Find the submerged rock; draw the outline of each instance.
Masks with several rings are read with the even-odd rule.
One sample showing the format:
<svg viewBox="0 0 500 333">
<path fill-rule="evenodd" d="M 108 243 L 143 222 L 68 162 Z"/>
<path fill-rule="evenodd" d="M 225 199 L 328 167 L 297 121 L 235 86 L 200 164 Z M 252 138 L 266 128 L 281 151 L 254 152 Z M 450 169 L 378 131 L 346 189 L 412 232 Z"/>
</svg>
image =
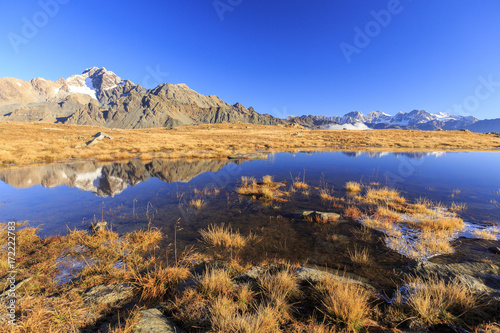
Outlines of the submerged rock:
<svg viewBox="0 0 500 333">
<path fill-rule="evenodd" d="M 324 220 L 337 221 L 341 218 L 340 214 L 339 214 L 332 212 L 309 211 L 308 211 L 303 211 L 301 215 L 302 215 L 303 218 L 310 217 L 319 217 Z"/>
<path fill-rule="evenodd" d="M 105 221 L 98 221 L 100 222 L 92 223 L 89 227 L 89 228 L 92 234 L 97 233 L 95 232 L 103 231 L 105 230 L 107 226 L 107 222 Z"/>
<path fill-rule="evenodd" d="M 139 321 L 132 329 L 132 333 L 178 333 L 183 332 L 173 324 L 168 318 L 164 316 L 160 310 L 152 308 L 152 309 L 143 310 L 138 313 L 140 317 Z"/>
</svg>

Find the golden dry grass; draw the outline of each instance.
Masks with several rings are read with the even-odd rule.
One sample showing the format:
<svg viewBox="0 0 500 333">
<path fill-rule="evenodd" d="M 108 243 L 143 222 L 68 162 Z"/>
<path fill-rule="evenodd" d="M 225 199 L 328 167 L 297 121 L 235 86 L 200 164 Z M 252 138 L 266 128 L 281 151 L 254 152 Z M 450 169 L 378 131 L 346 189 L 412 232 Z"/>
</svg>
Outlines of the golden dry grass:
<svg viewBox="0 0 500 333">
<path fill-rule="evenodd" d="M 468 133 L 457 131 L 436 131 L 372 130 L 368 139 L 363 131 L 330 131 L 320 130 L 304 131 L 302 136 L 292 136 L 296 129 L 287 127 L 244 124 L 217 124 L 182 127 L 171 130 L 160 128 L 153 129 L 119 130 L 87 126 L 35 123 L 34 124 L 4 122 L 0 124 L 0 160 L 3 166 L 36 163 L 58 162 L 70 159 L 94 159 L 107 161 L 140 157 L 145 158 L 224 158 L 236 152 L 240 153 L 262 151 L 335 150 L 336 145 L 339 150 L 402 151 L 417 151 L 456 150 L 469 151 L 478 150 L 485 151 L 500 148 L 500 140 L 497 136 L 475 133 Z M 91 147 L 74 148 L 83 144 L 100 130 L 113 136 L 114 140 L 104 140 L 100 143 Z M 265 145 L 275 147 L 270 149 Z"/>
<path fill-rule="evenodd" d="M 197 195 L 202 195 L 207 196 L 216 195 L 220 193 L 220 189 L 213 187 L 207 187 L 202 190 L 194 189 L 194 194 Z"/>
<path fill-rule="evenodd" d="M 235 287 L 231 279 L 230 275 L 228 271 L 224 269 L 207 269 L 203 275 L 196 277 L 199 283 L 197 289 L 204 295 L 209 298 L 215 299 L 216 298 L 223 295 L 229 295 L 233 291 Z"/>
<path fill-rule="evenodd" d="M 243 236 L 238 232 L 234 232 L 230 226 L 226 227 L 222 224 L 223 225 L 217 225 L 213 224 L 204 229 L 199 231 L 202 237 L 202 240 L 211 246 L 220 247 L 239 249 L 244 247 L 248 242 L 249 240 L 254 239 L 252 235 L 246 236 L 248 237 Z"/>
<path fill-rule="evenodd" d="M 357 207 L 351 206 L 347 208 L 346 208 L 344 212 L 344 215 L 353 219 L 357 219 L 362 216 L 362 214 L 360 210 Z"/>
<path fill-rule="evenodd" d="M 500 229 L 495 227 L 494 228 L 486 229 L 477 229 L 473 232 L 473 236 L 477 238 L 488 240 L 496 240 L 498 236 L 499 238 L 500 233 Z"/>
<path fill-rule="evenodd" d="M 265 333 L 280 332 L 280 313 L 276 306 L 270 305 L 259 305 L 254 312 L 246 312 L 240 313 L 231 306 L 231 300 L 227 299 L 221 299 L 212 305 L 211 312 L 212 317 L 211 321 L 213 332 L 224 333 L 238 333 L 242 332 L 247 333 Z"/>
<path fill-rule="evenodd" d="M 300 295 L 298 280 L 295 274 L 291 269 L 291 267 L 287 267 L 276 272 L 266 272 L 262 274 L 257 278 L 257 282 L 260 289 L 267 298 L 275 301 L 281 299 L 286 299 L 295 298 Z"/>
<path fill-rule="evenodd" d="M 294 181 L 293 183 L 293 187 L 297 189 L 301 189 L 305 190 L 309 189 L 309 185 L 306 183 L 302 181 Z"/>
<path fill-rule="evenodd" d="M 280 190 L 280 187 L 284 185 L 281 183 L 273 182 L 271 176 L 263 176 L 262 182 L 258 183 L 254 178 L 242 176 L 241 179 L 241 184 L 236 190 L 237 193 L 241 195 L 250 196 L 255 199 L 258 199 L 263 201 L 268 202 L 275 200 L 280 201 L 287 201 L 281 197 L 288 195 L 287 193 Z"/>
<path fill-rule="evenodd" d="M 337 221 L 337 219 L 333 217 L 326 218 L 320 215 L 314 215 L 310 214 L 312 215 L 306 216 L 303 218 L 309 223 L 316 223 L 323 224 L 335 222 Z"/>
<path fill-rule="evenodd" d="M 345 186 L 346 191 L 351 192 L 360 192 L 362 188 L 362 185 L 359 183 L 351 181 L 350 181 L 346 183 Z"/>
<path fill-rule="evenodd" d="M 422 218 L 410 220 L 404 220 L 409 225 L 418 228 L 424 231 L 456 231 L 464 229 L 464 223 L 462 219 L 458 217 L 450 216 L 439 216 L 435 218 L 427 216 Z"/>
<path fill-rule="evenodd" d="M 339 201 L 340 199 L 332 195 L 326 190 L 321 190 L 320 193 L 320 198 L 325 201 L 331 201 L 329 202 Z"/>
<path fill-rule="evenodd" d="M 318 282 L 314 287 L 319 299 L 322 304 L 322 310 L 328 319 L 337 325 L 351 331 L 360 331 L 367 323 L 371 309 L 369 304 L 370 294 L 365 288 L 360 285 L 327 277 Z"/>
<path fill-rule="evenodd" d="M 366 193 L 363 199 L 364 202 L 370 204 L 378 204 L 382 202 L 392 202 L 400 204 L 406 203 L 406 199 L 400 195 L 400 194 L 397 190 L 386 187 L 378 188 L 379 189 L 371 188 L 367 189 Z"/>
<path fill-rule="evenodd" d="M 197 209 L 201 209 L 204 205 L 205 203 L 203 199 L 191 199 L 189 203 L 190 206 L 195 208 Z"/>
<path fill-rule="evenodd" d="M 481 302 L 480 297 L 472 292 L 468 286 L 457 279 L 446 282 L 443 279 L 436 276 L 430 276 L 426 278 L 422 277 L 407 277 L 406 282 L 410 287 L 407 299 L 407 303 L 419 320 L 425 324 L 454 324 L 459 323 L 459 318 L 465 314 L 474 310 Z"/>
<path fill-rule="evenodd" d="M 387 234 L 388 235 L 395 237 L 400 237 L 402 234 L 400 230 L 391 220 L 378 218 L 379 217 L 373 216 L 375 217 L 366 217 L 361 220 L 362 224 L 370 228 L 380 230 Z"/>
<path fill-rule="evenodd" d="M 402 216 L 396 212 L 393 211 L 383 206 L 379 206 L 376 211 L 375 213 L 375 217 L 380 218 L 386 219 L 392 222 L 397 222 L 401 220 Z"/>
<path fill-rule="evenodd" d="M 174 288 L 181 282 L 189 278 L 191 275 L 190 271 L 185 267 L 161 267 L 161 265 L 156 265 L 153 269 L 144 274 L 138 275 L 136 277 L 136 284 L 140 291 L 140 299 L 147 302 L 156 302 L 161 301 L 168 297 Z"/>
<path fill-rule="evenodd" d="M 359 249 L 356 245 L 351 251 L 351 249 L 347 249 L 347 255 L 351 261 L 355 264 L 360 265 L 368 265 L 370 262 L 370 257 L 367 248 Z"/>
<path fill-rule="evenodd" d="M 15 278 L 19 282 L 27 278 L 31 280 L 16 290 L 17 327 L 11 332 L 69 332 L 78 331 L 93 324 L 108 311 L 110 306 L 103 304 L 91 304 L 84 302 L 80 291 L 100 284 L 109 285 L 120 283 L 137 283 L 141 290 L 147 289 L 149 285 L 143 278 L 148 276 L 138 273 L 146 270 L 151 263 L 150 259 L 145 259 L 143 255 L 154 248 L 163 236 L 159 230 L 155 229 L 130 233 L 121 236 L 109 230 L 98 231 L 92 235 L 81 230 L 73 230 L 66 235 L 41 238 L 35 233 L 39 230 L 19 222 L 16 227 L 16 239 L 18 240 L 16 269 L 18 273 Z M 67 265 L 71 266 L 76 261 L 83 261 L 88 264 L 70 280 L 58 282 L 54 280 L 54 276 L 63 269 L 60 261 L 63 257 L 69 261 Z M 0 232 L 2 236 L 6 230 L 5 225 L 0 225 Z M 7 268 L 1 267 L 0 276 L 5 276 Z M 1 238 L 0 248 L 8 237 Z M 115 266 L 120 262 L 126 269 Z M 118 328 L 113 330 L 119 332 Z"/>
<path fill-rule="evenodd" d="M 265 184 L 269 184 L 273 183 L 273 177 L 269 175 L 266 175 L 262 177 L 262 182 Z"/>
</svg>

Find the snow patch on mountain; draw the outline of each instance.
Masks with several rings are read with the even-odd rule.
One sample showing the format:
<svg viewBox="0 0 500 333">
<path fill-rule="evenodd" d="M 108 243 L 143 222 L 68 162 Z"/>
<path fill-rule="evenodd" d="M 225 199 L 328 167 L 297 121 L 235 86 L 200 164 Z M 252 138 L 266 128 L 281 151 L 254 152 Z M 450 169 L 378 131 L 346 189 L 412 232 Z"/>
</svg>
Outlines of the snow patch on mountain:
<svg viewBox="0 0 500 333">
<path fill-rule="evenodd" d="M 329 125 L 322 127 L 322 129 L 331 130 L 372 130 L 362 122 L 356 122 L 352 124 L 335 124 Z"/>
</svg>

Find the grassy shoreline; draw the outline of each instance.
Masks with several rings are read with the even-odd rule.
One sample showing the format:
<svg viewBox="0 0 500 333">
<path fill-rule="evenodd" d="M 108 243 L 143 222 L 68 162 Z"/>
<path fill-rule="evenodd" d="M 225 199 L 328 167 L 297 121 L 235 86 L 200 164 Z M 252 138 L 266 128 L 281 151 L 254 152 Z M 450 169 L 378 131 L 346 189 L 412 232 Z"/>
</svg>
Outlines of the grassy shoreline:
<svg viewBox="0 0 500 333">
<path fill-rule="evenodd" d="M 270 126 L 235 123 L 227 123 L 181 127 L 172 129 L 160 128 L 127 130 L 82 126 L 40 123 L 0 123 L 0 167 L 20 166 L 34 164 L 87 160 L 106 161 L 113 161 L 137 158 L 144 160 L 159 158 L 173 159 L 178 158 L 225 158 L 236 153 L 316 151 L 381 151 L 404 152 L 461 151 L 498 151 L 500 147 L 500 136 L 495 134 L 487 134 L 456 131 L 431 131 L 387 130 L 358 131 L 330 130 L 309 130 L 298 127 Z M 97 144 L 88 147 L 84 145 L 98 132 L 104 132 L 111 135 L 113 139 L 104 139 Z"/>
<path fill-rule="evenodd" d="M 221 221 L 197 228 L 198 242 L 178 249 L 177 228 L 173 238 L 160 229 L 151 227 L 120 234 L 107 228 L 107 223 L 91 223 L 89 230 L 70 230 L 68 234 L 42 238 L 37 234 L 39 230 L 23 223 L 0 224 L 0 280 L 7 280 L 13 268 L 6 255 L 8 235 L 15 235 L 15 312 L 17 325 L 9 327 L 11 332 L 134 332 L 143 319 L 145 312 L 152 310 L 188 332 L 283 332 L 306 333 L 401 331 L 397 327 L 408 329 L 438 329 L 443 326 L 459 326 L 474 332 L 494 332 L 498 327 L 499 301 L 494 299 L 495 294 L 469 284 L 462 275 L 435 273 L 417 269 L 410 261 L 402 261 L 400 265 L 387 273 L 384 265 L 384 275 L 391 275 L 390 287 L 380 288 L 376 278 L 361 272 L 377 270 L 378 257 L 369 246 L 369 242 L 385 242 L 388 249 L 418 260 L 431 255 L 453 252 L 449 236 L 465 227 L 456 212 L 465 209 L 465 205 L 444 206 L 424 198 L 409 201 L 395 189 L 350 181 L 345 184 L 346 197 L 338 197 L 327 189 L 314 188 L 298 178 L 285 188 L 285 182 L 276 182 L 270 174 L 258 181 L 254 178 L 242 177 L 240 186 L 234 190 L 241 196 L 247 196 L 264 205 L 287 200 L 295 193 L 320 196 L 328 207 L 329 213 L 314 212 L 317 218 L 309 220 L 303 213 L 299 223 L 307 223 L 322 230 L 325 225 L 347 224 L 355 244 L 343 247 L 337 255 L 350 259 L 350 264 L 318 269 L 307 262 L 290 261 L 271 253 L 257 257 L 250 252 L 264 239 L 263 229 L 258 228 L 242 233 Z M 409 227 L 419 231 L 418 242 L 406 243 L 404 239 Z M 0 300 L 12 299 L 8 295 L 14 284 L 5 284 Z M 206 197 L 218 193 L 220 189 L 207 189 L 198 192 Z M 330 241 L 341 244 L 340 234 L 333 234 Z M 0 302 L 0 312 L 7 313 L 6 302 Z M 383 231 L 375 239 L 369 229 Z M 358 232 L 353 228 L 361 225 L 363 229 Z"/>
</svg>

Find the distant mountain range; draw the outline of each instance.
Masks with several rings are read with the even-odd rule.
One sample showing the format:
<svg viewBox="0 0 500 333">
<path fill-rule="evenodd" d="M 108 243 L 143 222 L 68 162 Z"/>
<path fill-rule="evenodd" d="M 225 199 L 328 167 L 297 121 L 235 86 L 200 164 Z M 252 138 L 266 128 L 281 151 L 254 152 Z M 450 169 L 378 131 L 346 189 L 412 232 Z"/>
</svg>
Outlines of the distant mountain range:
<svg viewBox="0 0 500 333">
<path fill-rule="evenodd" d="M 251 107 L 247 108 L 238 103 L 231 105 L 212 95 L 208 96 L 200 94 L 183 84 L 161 84 L 151 90 L 121 78 L 114 73 L 103 68 L 94 67 L 85 70 L 82 74 L 52 81 L 39 78 L 26 81 L 14 78 L 0 78 L 0 121 L 41 122 L 88 125 L 117 128 L 173 127 L 197 124 L 219 123 L 223 121 L 270 125 L 298 124 L 311 129 L 384 129 L 389 128 L 427 130 L 455 130 L 466 129 L 476 132 L 500 132 L 500 119 L 479 120 L 471 116 L 463 116 L 440 113 L 433 114 L 423 110 L 415 110 L 406 113 L 400 112 L 393 116 L 380 111 L 371 112 L 366 115 L 357 111 L 349 112 L 343 116 L 333 117 L 311 115 L 282 119 L 266 114 L 259 114 Z"/>
<path fill-rule="evenodd" d="M 500 119 L 484 120 L 479 120 L 472 116 L 468 116 L 452 115 L 448 113 L 439 113 L 433 114 L 423 110 L 415 110 L 406 113 L 400 112 L 393 116 L 380 111 L 371 112 L 366 115 L 358 111 L 349 112 L 343 116 L 328 117 L 326 116 L 314 116 L 312 115 L 296 117 L 288 117 L 287 121 L 299 124 L 309 128 L 332 129 L 353 128 L 349 125 L 354 125 L 358 129 L 388 129 L 392 128 L 397 129 L 432 130 L 457 130 L 466 129 L 476 132 L 496 132 L 500 131 Z"/>
</svg>

